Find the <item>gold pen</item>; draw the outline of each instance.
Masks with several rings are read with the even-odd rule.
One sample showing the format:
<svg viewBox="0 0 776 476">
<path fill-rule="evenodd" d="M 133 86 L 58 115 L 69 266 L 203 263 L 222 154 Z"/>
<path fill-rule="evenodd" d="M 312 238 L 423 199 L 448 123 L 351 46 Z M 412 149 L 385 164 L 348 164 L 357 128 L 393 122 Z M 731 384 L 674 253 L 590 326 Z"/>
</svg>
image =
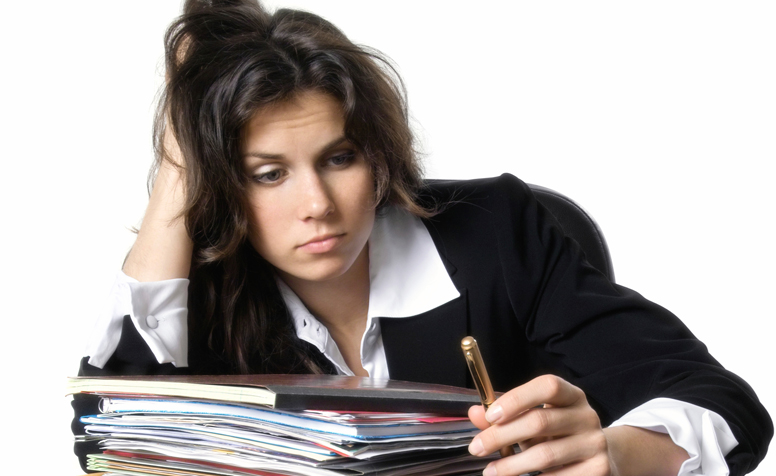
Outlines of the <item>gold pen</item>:
<svg viewBox="0 0 776 476">
<path fill-rule="evenodd" d="M 467 336 L 461 340 L 461 346 L 469 369 L 480 397 L 482 404 L 486 411 L 495 400 L 495 394 L 476 341 L 473 337 Z M 515 454 L 512 445 L 499 449 L 501 457 L 506 457 Z"/>
</svg>

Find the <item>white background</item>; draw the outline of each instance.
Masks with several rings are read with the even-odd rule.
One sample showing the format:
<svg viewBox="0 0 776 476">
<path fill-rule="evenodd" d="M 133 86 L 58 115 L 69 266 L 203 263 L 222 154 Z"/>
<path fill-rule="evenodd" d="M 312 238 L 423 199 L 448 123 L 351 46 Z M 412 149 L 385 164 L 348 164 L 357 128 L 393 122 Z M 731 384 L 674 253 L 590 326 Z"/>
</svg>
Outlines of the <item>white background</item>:
<svg viewBox="0 0 776 476">
<path fill-rule="evenodd" d="M 428 177 L 471 178 L 510 172 L 527 181 L 554 188 L 576 199 L 596 217 L 609 242 L 618 281 L 677 313 L 725 366 L 747 379 L 771 413 L 776 411 L 776 386 L 773 382 L 773 290 L 775 282 L 773 161 L 776 155 L 776 4 L 768 1 L 616 1 L 468 2 L 372 1 L 308 1 L 282 3 L 318 12 L 342 28 L 354 41 L 378 48 L 396 61 L 408 87 L 412 115 L 426 154 Z M 63 395 L 64 377 L 76 373 L 84 338 L 134 237 L 128 228 L 138 225 L 146 203 L 145 175 L 152 158 L 150 132 L 155 93 L 162 79 L 162 34 L 179 9 L 178 0 L 49 2 L 13 2 L 4 7 L 0 41 L 2 57 L 2 188 L 2 295 L 5 377 L 2 396 L 4 465 L 75 475 L 81 473 L 71 453 L 68 399 Z M 776 474 L 776 457 L 769 458 L 755 474 Z"/>
</svg>

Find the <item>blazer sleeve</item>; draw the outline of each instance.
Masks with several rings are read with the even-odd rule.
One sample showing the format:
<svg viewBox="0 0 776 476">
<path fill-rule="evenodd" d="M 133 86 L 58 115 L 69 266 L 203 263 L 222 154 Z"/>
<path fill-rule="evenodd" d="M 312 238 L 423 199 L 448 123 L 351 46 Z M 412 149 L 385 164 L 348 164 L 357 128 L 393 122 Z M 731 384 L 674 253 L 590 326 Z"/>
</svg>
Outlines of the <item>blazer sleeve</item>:
<svg viewBox="0 0 776 476">
<path fill-rule="evenodd" d="M 540 348 L 563 367 L 565 376 L 585 391 L 598 412 L 609 422 L 646 401 L 662 397 L 684 401 L 714 411 L 726 420 L 740 444 L 725 457 L 731 474 L 744 474 L 753 470 L 764 456 L 773 433 L 773 425 L 767 412 L 750 386 L 736 375 L 726 370 L 708 353 L 707 349 L 676 316 L 628 288 L 612 283 L 586 261 L 578 245 L 565 236 L 552 215 L 538 203 L 526 185 L 513 176 L 505 175 L 496 180 L 493 207 L 496 212 L 494 222 L 499 257 L 505 270 L 504 277 L 509 298 L 528 340 Z"/>
</svg>

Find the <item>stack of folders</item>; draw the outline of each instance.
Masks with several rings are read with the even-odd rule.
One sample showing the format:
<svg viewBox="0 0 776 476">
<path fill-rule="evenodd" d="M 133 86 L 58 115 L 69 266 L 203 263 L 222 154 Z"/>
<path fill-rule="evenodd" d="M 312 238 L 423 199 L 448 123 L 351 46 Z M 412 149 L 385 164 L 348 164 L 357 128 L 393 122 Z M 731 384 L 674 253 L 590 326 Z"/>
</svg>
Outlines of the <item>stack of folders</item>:
<svg viewBox="0 0 776 476">
<path fill-rule="evenodd" d="M 212 475 L 318 475 L 322 476 L 359 475 L 478 475 L 491 459 L 470 456 L 466 447 L 478 432 L 464 415 L 470 405 L 479 403 L 476 393 L 470 390 L 444 386 L 340 376 L 253 375 L 249 376 L 225 376 L 74 378 L 68 380 L 68 393 L 94 394 L 100 397 L 100 414 L 82 416 L 86 434 L 75 437 L 82 440 L 98 439 L 103 453 L 88 455 L 88 469 L 123 475 L 199 476 Z"/>
</svg>

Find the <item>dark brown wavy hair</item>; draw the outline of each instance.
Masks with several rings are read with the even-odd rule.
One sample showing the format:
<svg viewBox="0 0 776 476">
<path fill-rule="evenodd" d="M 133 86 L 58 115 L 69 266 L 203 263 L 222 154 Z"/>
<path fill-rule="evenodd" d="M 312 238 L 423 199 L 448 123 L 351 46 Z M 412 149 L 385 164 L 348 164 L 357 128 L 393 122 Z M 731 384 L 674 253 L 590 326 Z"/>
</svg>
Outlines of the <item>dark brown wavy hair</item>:
<svg viewBox="0 0 776 476">
<path fill-rule="evenodd" d="M 191 348 L 204 345 L 234 373 L 322 372 L 332 369 L 315 348 L 299 340 L 277 287 L 272 267 L 257 254 L 248 241 L 249 227 L 246 181 L 240 150 L 243 129 L 253 115 L 267 106 L 287 101 L 304 90 L 326 93 L 341 102 L 347 139 L 364 153 L 374 180 L 378 209 L 387 204 L 399 206 L 418 216 L 429 216 L 429 211 L 419 205 L 416 194 L 421 184 L 421 173 L 409 124 L 404 86 L 390 63 L 376 51 L 355 45 L 333 24 L 311 13 L 285 9 L 270 13 L 254 0 L 218 1 L 186 0 L 183 13 L 170 27 L 165 35 L 167 83 L 159 101 L 154 131 L 157 159 L 151 173 L 152 178 L 162 161 L 170 159 L 162 144 L 166 128 L 171 128 L 185 159 L 186 202 L 183 215 L 194 246 L 189 291 L 189 315 Z"/>
</svg>

